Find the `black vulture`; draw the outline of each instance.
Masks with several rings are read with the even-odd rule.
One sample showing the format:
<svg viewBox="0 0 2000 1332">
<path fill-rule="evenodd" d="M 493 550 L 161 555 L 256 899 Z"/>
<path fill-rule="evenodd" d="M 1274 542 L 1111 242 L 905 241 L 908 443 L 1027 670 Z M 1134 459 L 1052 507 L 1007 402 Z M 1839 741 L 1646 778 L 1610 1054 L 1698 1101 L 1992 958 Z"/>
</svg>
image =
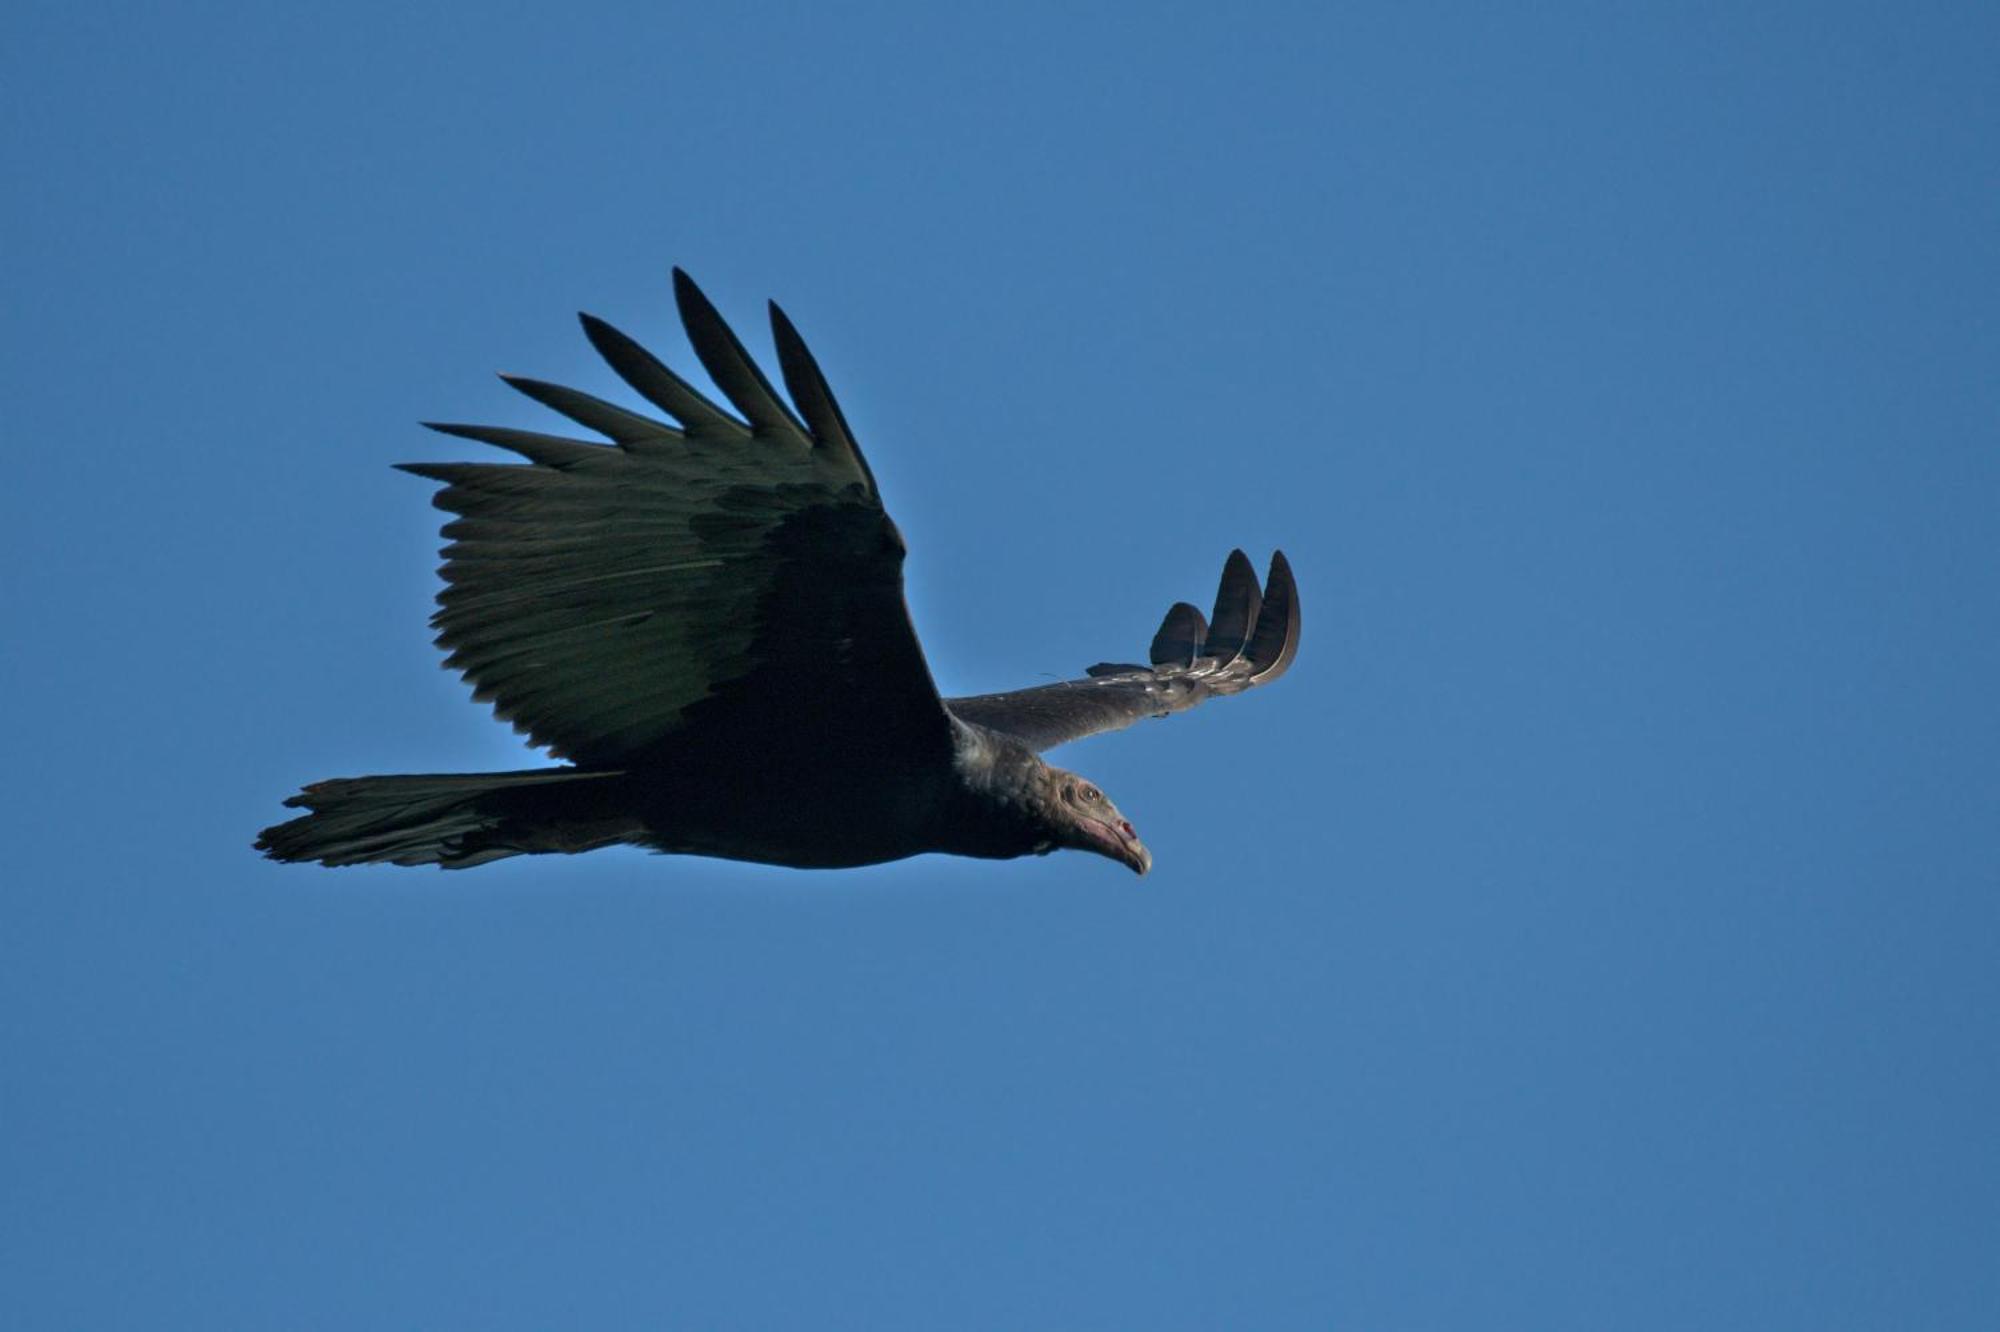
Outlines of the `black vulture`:
<svg viewBox="0 0 2000 1332">
<path fill-rule="evenodd" d="M 262 831 L 255 845 L 273 859 L 338 866 L 372 862 L 464 868 L 519 854 L 583 851 L 614 844 L 799 867 L 857 867 L 932 851 L 1002 859 L 1068 848 L 1097 852 L 1144 874 L 1152 861 L 1131 825 L 1093 783 L 1043 762 L 1041 750 L 1267 683 L 1285 672 L 1299 647 L 1300 609 L 1289 564 L 1276 552 L 1262 588 L 1242 551 L 1228 555 L 1211 615 L 1177 602 L 1152 641 L 1149 664 L 1100 664 L 1077 679 L 1004 693 L 943 699 L 933 683 L 902 595 L 903 541 L 813 356 L 775 303 L 769 313 L 788 406 L 693 281 L 676 268 L 674 294 L 691 347 L 739 420 L 608 323 L 582 315 L 585 335 L 621 378 L 676 425 L 543 381 L 507 376 L 512 387 L 608 440 L 608 444 L 510 428 L 436 423 L 430 428 L 511 451 L 521 463 L 408 463 L 402 469 L 443 484 L 433 502 L 447 514 L 436 641 L 482 702 L 566 766 L 516 772 L 340 778 L 313 783 L 284 803 L 310 812 Z"/>
</svg>

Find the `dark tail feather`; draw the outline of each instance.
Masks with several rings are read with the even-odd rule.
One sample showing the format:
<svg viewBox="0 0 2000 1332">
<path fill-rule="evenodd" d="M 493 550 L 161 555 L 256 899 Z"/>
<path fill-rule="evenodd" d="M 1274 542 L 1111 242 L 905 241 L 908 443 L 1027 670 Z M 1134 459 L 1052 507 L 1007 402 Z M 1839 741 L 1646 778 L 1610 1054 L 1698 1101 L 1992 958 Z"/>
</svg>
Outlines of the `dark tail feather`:
<svg viewBox="0 0 2000 1332">
<path fill-rule="evenodd" d="M 644 830 L 620 809 L 618 773 L 548 769 L 507 773 L 378 776 L 327 780 L 310 785 L 284 803 L 310 813 L 262 831 L 254 846 L 274 860 L 339 866 L 378 862 L 465 868 L 521 853 L 586 850 L 626 840 Z"/>
</svg>

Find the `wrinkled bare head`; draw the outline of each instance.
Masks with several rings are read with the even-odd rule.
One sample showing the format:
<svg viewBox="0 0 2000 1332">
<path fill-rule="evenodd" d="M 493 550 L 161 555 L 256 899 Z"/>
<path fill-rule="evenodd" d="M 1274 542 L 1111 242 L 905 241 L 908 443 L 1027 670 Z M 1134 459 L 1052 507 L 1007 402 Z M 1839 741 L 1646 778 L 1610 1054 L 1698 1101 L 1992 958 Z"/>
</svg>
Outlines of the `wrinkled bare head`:
<svg viewBox="0 0 2000 1332">
<path fill-rule="evenodd" d="M 1150 868 L 1152 859 L 1133 828 L 1101 790 L 1088 780 L 1061 769 L 1050 767 L 1041 811 L 1058 846 L 1094 852 L 1115 860 L 1143 876 Z"/>
</svg>

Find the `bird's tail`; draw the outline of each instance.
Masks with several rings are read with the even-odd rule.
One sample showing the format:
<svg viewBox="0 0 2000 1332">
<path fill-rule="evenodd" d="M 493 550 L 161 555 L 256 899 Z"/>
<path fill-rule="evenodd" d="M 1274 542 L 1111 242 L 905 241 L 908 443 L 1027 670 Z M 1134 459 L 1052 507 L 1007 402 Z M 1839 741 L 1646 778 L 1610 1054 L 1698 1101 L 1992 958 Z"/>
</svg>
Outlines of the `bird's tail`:
<svg viewBox="0 0 2000 1332">
<path fill-rule="evenodd" d="M 325 780 L 308 786 L 284 804 L 311 812 L 262 831 L 254 846 L 275 860 L 340 866 L 374 862 L 465 868 L 521 853 L 587 850 L 634 838 L 644 829 L 620 810 L 621 773 L 558 768 L 504 773 L 373 776 Z"/>
</svg>

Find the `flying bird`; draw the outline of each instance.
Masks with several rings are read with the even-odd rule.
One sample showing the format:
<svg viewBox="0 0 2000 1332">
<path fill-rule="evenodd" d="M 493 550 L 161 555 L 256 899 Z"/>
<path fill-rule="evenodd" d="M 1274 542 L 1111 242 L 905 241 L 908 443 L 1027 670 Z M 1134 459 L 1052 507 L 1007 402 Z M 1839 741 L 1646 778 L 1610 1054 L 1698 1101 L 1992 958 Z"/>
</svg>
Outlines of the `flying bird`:
<svg viewBox="0 0 2000 1332">
<path fill-rule="evenodd" d="M 436 641 L 479 699 L 564 766 L 499 773 L 369 776 L 318 781 L 284 803 L 309 812 L 263 831 L 254 845 L 276 861 L 469 867 L 523 853 L 580 852 L 615 844 L 804 868 L 862 866 L 933 851 L 992 859 L 1084 849 L 1146 874 L 1152 858 L 1130 823 L 1096 785 L 1039 757 L 1057 745 L 1266 684 L 1286 672 L 1300 644 L 1300 606 L 1285 555 L 1274 553 L 1263 586 L 1240 549 L 1227 556 L 1211 615 L 1177 602 L 1152 639 L 1148 664 L 1098 664 L 1076 679 L 1003 693 L 943 699 L 930 675 L 902 594 L 903 540 L 820 369 L 791 322 L 774 303 L 769 317 L 788 405 L 695 284 L 676 268 L 674 292 L 689 344 L 734 415 L 605 321 L 581 315 L 585 335 L 618 375 L 673 424 L 557 384 L 506 375 L 509 385 L 609 442 L 489 426 L 428 423 L 433 430 L 499 447 L 524 461 L 411 463 L 401 469 L 441 484 L 433 503 L 447 513 Z"/>
</svg>

